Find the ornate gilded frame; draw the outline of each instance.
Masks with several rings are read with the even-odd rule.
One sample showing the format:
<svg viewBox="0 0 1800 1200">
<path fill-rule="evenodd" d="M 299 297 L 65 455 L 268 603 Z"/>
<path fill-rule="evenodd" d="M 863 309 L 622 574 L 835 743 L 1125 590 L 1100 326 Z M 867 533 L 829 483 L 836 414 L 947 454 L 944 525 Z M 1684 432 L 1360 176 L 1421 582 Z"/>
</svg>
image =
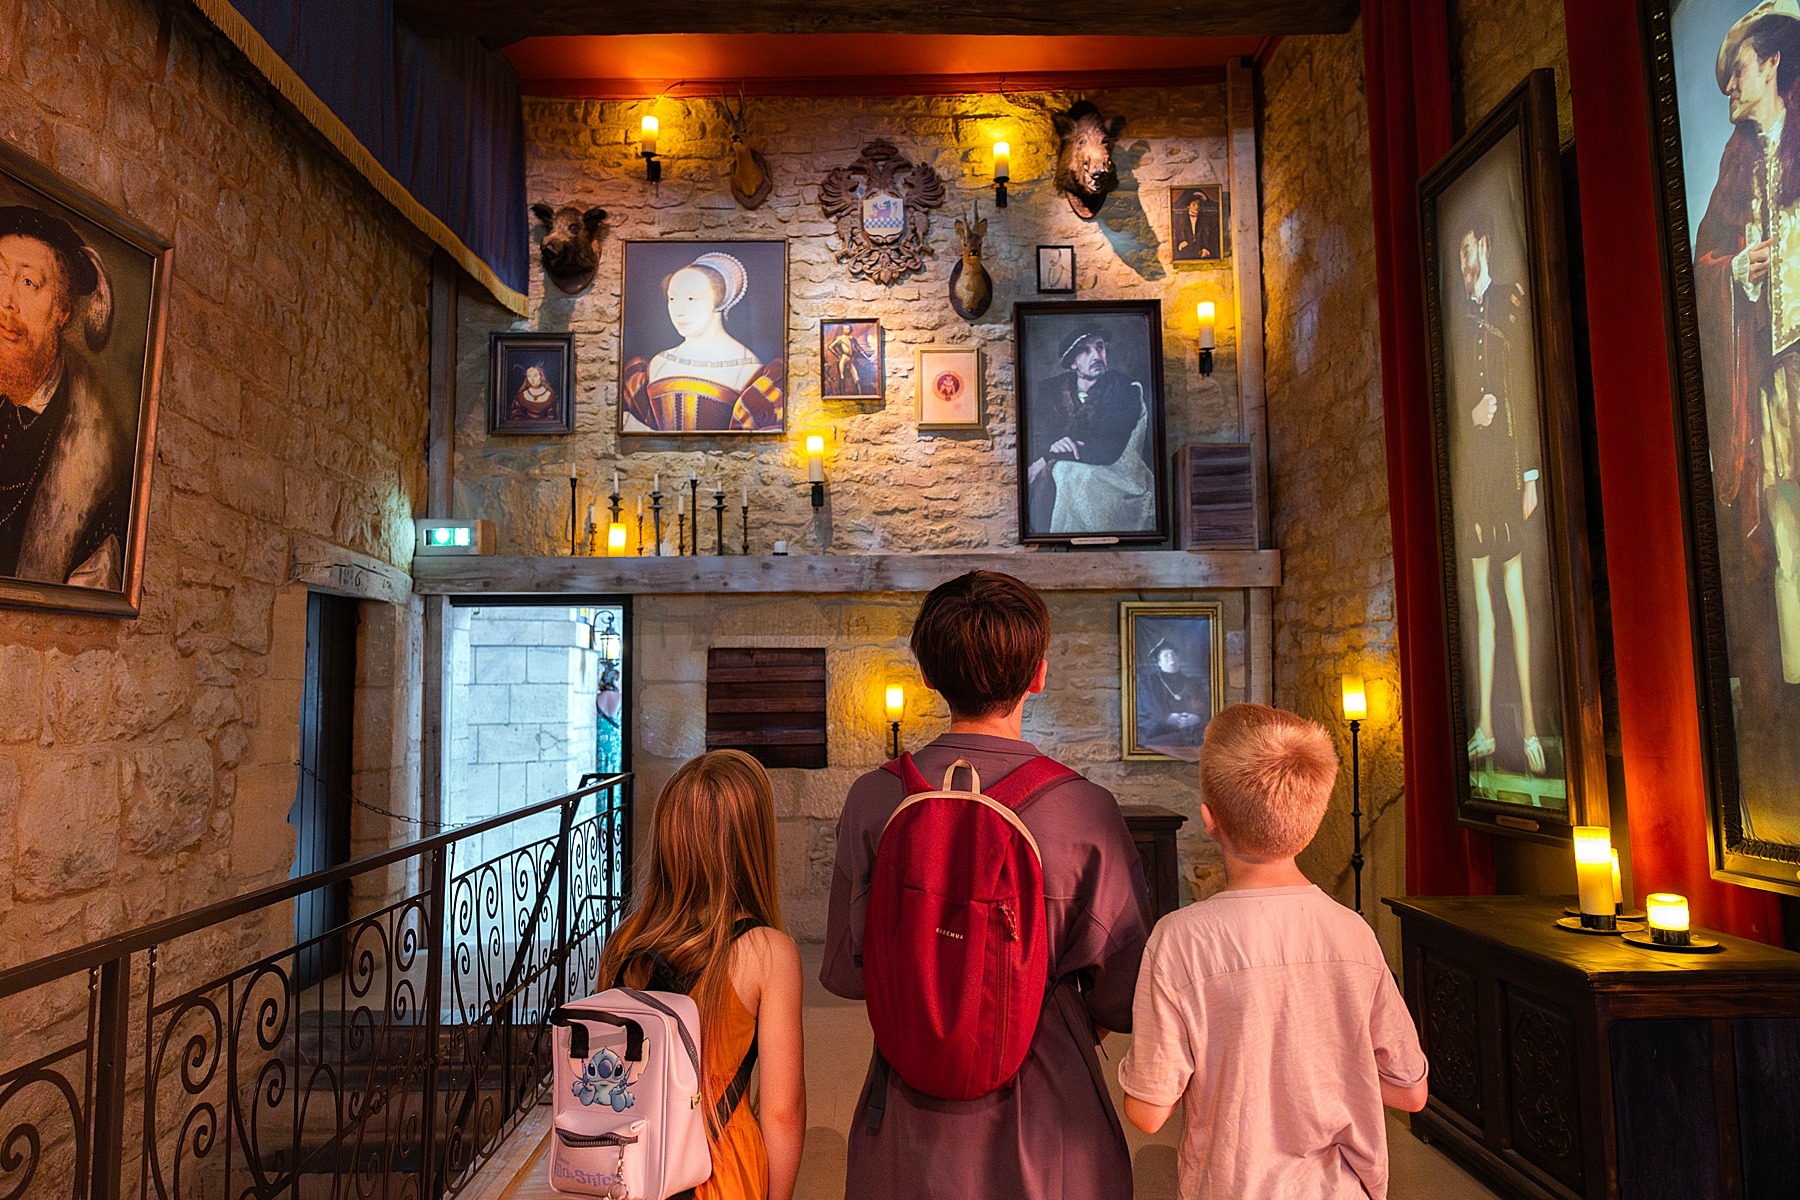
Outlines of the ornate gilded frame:
<svg viewBox="0 0 1800 1200">
<path fill-rule="evenodd" d="M 1179 617 L 1204 618 L 1210 622 L 1208 631 L 1210 704 L 1209 719 L 1223 709 L 1225 697 L 1225 658 L 1226 654 L 1224 605 L 1220 600 L 1159 602 L 1121 601 L 1119 611 L 1121 725 L 1121 758 L 1128 761 L 1192 761 L 1151 749 L 1137 740 L 1137 683 L 1136 626 L 1142 617 Z"/>
</svg>

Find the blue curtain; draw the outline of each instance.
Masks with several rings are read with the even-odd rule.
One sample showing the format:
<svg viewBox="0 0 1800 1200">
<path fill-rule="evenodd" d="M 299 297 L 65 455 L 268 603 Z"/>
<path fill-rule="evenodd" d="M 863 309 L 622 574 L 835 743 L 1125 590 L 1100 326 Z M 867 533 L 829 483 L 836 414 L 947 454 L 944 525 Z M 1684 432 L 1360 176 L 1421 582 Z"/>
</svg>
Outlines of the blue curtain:
<svg viewBox="0 0 1800 1200">
<path fill-rule="evenodd" d="M 517 75 L 504 57 L 472 39 L 423 39 L 393 15 L 391 0 L 230 0 L 239 13 L 419 203 L 439 219 L 510 288 L 523 293 L 527 288 L 529 237 L 525 217 L 523 133 Z"/>
</svg>

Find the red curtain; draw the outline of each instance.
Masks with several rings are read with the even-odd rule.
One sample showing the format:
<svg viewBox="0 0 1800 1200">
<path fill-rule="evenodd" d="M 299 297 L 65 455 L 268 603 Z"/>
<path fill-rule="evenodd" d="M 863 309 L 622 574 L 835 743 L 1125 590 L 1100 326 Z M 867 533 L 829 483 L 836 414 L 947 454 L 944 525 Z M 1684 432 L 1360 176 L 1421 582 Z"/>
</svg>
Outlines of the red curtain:
<svg viewBox="0 0 1800 1200">
<path fill-rule="evenodd" d="M 1588 306 L 1602 507 L 1605 531 L 1635 893 L 1670 890 L 1688 896 L 1695 923 L 1762 940 L 1779 941 L 1779 911 L 1774 895 L 1711 879 L 1681 503 L 1681 461 L 1676 434 L 1644 63 L 1640 60 L 1637 0 L 1565 0 L 1584 252 L 1589 268 Z"/>
<path fill-rule="evenodd" d="M 1372 169 L 1390 513 L 1394 548 L 1401 688 L 1404 707 L 1407 888 L 1414 895 L 1484 894 L 1493 892 L 1493 870 L 1487 836 L 1456 826 L 1454 804 L 1457 757 L 1450 721 L 1439 561 L 1419 232 L 1418 181 L 1452 144 L 1447 0 L 1363 0 L 1362 30 Z"/>
</svg>

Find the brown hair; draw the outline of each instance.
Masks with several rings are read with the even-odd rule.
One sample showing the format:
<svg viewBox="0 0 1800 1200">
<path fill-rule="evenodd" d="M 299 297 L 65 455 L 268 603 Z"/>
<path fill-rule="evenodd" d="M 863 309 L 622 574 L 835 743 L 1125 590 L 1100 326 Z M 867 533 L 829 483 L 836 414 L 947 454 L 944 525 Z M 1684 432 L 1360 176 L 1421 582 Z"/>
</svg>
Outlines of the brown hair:
<svg viewBox="0 0 1800 1200">
<path fill-rule="evenodd" d="M 1286 711 L 1255 704 L 1235 704 L 1224 709 L 1208 724 L 1199 759 L 1203 799 L 1224 833 L 1239 851 L 1275 859 L 1293 857 L 1312 840 L 1324 815 L 1338 773 L 1339 759 L 1329 735 L 1316 723 Z"/>
<path fill-rule="evenodd" d="M 972 571 L 938 586 L 925 599 L 913 624 L 910 645 L 927 685 L 941 694 L 955 717 L 978 718 L 1006 712 L 1025 695 L 1048 648 L 1050 625 L 1048 610 L 1036 591 L 1016 578 L 998 572 Z"/>
<path fill-rule="evenodd" d="M 649 851 L 630 914 L 604 945 L 598 975 L 601 986 L 611 986 L 621 972 L 627 985 L 645 987 L 653 969 L 652 956 L 665 958 L 677 976 L 698 980 L 694 993 L 703 1030 L 718 1028 L 716 1020 L 731 984 L 729 968 L 735 923 L 741 915 L 777 929 L 781 926 L 776 866 L 774 803 L 771 782 L 759 762 L 741 751 L 719 749 L 684 763 L 663 787 L 654 810 Z M 716 1139 L 713 1109 L 717 1096 L 707 1096 L 708 1133 Z"/>
</svg>

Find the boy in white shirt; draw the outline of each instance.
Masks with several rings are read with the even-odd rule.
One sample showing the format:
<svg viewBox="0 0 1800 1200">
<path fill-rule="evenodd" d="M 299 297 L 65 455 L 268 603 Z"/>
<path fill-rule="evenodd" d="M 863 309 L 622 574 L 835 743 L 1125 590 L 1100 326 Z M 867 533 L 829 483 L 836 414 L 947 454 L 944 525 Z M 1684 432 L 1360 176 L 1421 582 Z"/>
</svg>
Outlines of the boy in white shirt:
<svg viewBox="0 0 1800 1200">
<path fill-rule="evenodd" d="M 1179 1101 L 1185 1105 L 1178 1171 L 1180 1200 L 1338 1200 L 1386 1200 L 1388 1171 L 1383 1105 L 1416 1112 L 1427 1101 L 1426 1064 L 1413 1024 L 1370 927 L 1308 881 L 1293 861 L 1318 830 L 1340 765 L 1331 740 L 1320 726 L 1286 711 L 1240 703 L 1217 715 L 1207 729 L 1200 760 L 1203 826 L 1223 851 L 1227 888 L 1158 922 L 1146 949 L 1135 995 L 1133 1040 L 1119 1070 L 1127 1117 L 1146 1133 L 1160 1130 Z"/>
</svg>

